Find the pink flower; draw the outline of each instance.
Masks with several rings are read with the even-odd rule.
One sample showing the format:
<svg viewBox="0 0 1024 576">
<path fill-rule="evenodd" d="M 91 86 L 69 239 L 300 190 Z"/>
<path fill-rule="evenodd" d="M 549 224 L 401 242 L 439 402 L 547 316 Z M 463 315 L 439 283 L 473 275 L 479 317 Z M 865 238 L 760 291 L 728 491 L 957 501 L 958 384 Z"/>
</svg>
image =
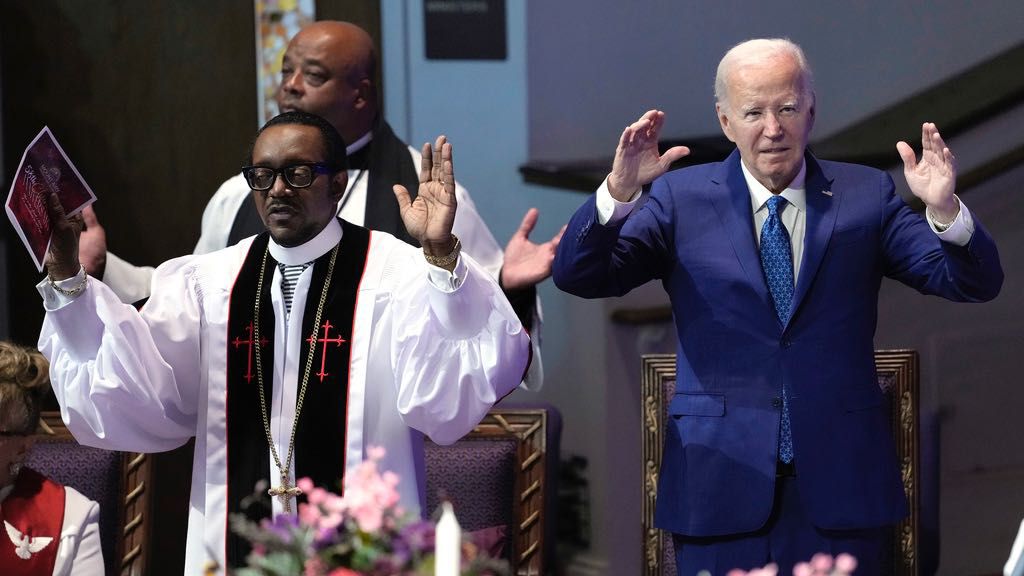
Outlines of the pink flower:
<svg viewBox="0 0 1024 576">
<path fill-rule="evenodd" d="M 343 522 L 344 518 L 342 514 L 337 512 L 331 512 L 321 518 L 316 527 L 321 530 L 331 530 L 335 529 Z"/>
<path fill-rule="evenodd" d="M 298 505 L 298 517 L 301 524 L 308 526 L 317 526 L 322 515 L 318 506 L 303 503 Z"/>
<path fill-rule="evenodd" d="M 856 569 L 857 563 L 855 558 L 848 554 L 841 554 L 834 558 L 831 555 L 823 553 L 818 553 L 813 556 L 810 562 L 803 562 L 796 565 L 793 572 L 794 576 L 848 576 Z"/>
<path fill-rule="evenodd" d="M 811 566 L 815 571 L 822 572 L 827 574 L 832 568 L 833 564 L 833 559 L 831 555 L 823 553 L 817 553 L 812 557 L 810 562 Z"/>
<path fill-rule="evenodd" d="M 344 498 L 335 494 L 329 492 L 324 495 L 323 499 L 318 502 L 322 509 L 326 513 L 344 513 L 346 507 Z"/>
<path fill-rule="evenodd" d="M 356 512 L 355 518 L 358 526 L 364 532 L 370 533 L 378 531 L 382 525 L 382 513 L 378 510 L 368 509 L 364 509 Z"/>
<path fill-rule="evenodd" d="M 377 463 L 384 455 L 384 450 L 379 447 L 371 447 L 366 450 L 368 458 L 346 476 L 344 484 L 344 496 L 338 501 L 331 502 L 328 507 L 333 510 L 338 510 L 353 518 L 362 532 L 376 532 L 384 525 L 386 515 L 394 514 L 393 508 L 398 504 L 400 497 L 396 487 L 400 478 L 394 473 L 386 472 L 382 475 L 378 472 Z"/>
<path fill-rule="evenodd" d="M 841 554 L 835 558 L 827 554 L 820 553 L 813 556 L 810 562 L 800 562 L 793 567 L 793 576 L 850 576 L 857 565 L 856 559 L 848 554 Z M 738 569 L 730 571 L 726 576 L 778 576 L 778 567 L 774 564 L 770 564 L 762 568 L 758 568 L 748 572 Z"/>
<path fill-rule="evenodd" d="M 377 461 L 381 460 L 384 456 L 386 451 L 384 447 L 380 446 L 371 446 L 367 448 L 367 459 L 373 461 Z"/>
<path fill-rule="evenodd" d="M 328 576 L 364 576 L 360 573 L 347 568 L 336 568 L 329 573 Z"/>
<path fill-rule="evenodd" d="M 330 499 L 333 494 L 322 488 L 313 487 L 309 490 L 305 491 L 309 503 L 315 505 L 319 505 Z"/>
<path fill-rule="evenodd" d="M 856 570 L 857 562 L 855 558 L 850 554 L 842 553 L 837 556 L 835 560 L 835 567 L 838 572 L 846 574 L 851 574 Z"/>
<path fill-rule="evenodd" d="M 320 558 L 314 556 L 306 560 L 304 567 L 304 576 L 322 576 L 327 572 L 327 567 Z"/>
<path fill-rule="evenodd" d="M 778 572 L 778 567 L 774 564 L 769 564 L 762 568 L 756 568 L 748 572 L 740 569 L 734 569 L 727 573 L 727 576 L 777 576 Z"/>
</svg>

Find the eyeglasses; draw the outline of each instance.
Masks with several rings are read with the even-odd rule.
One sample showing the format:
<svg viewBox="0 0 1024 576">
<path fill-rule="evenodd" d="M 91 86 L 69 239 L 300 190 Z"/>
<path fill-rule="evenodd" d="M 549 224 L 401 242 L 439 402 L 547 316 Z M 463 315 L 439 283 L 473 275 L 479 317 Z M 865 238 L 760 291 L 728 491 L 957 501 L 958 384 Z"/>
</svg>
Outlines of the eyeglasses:
<svg viewBox="0 0 1024 576">
<path fill-rule="evenodd" d="M 277 169 L 259 166 L 246 166 L 242 168 L 242 173 L 251 189 L 258 191 L 266 191 L 273 187 L 278 174 L 282 175 L 288 186 L 294 189 L 299 189 L 309 187 L 315 179 L 317 174 L 329 174 L 335 171 L 324 163 L 297 163 Z"/>
</svg>

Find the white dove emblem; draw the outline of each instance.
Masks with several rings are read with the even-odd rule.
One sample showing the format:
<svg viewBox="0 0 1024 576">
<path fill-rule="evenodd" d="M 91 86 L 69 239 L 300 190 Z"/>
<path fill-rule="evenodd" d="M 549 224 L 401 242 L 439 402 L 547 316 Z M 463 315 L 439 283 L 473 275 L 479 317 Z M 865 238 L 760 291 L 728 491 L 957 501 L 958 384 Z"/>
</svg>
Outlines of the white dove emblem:
<svg viewBox="0 0 1024 576">
<path fill-rule="evenodd" d="M 17 556 L 23 559 L 30 559 L 33 553 L 37 553 L 44 549 L 54 539 L 51 537 L 39 537 L 31 538 L 22 534 L 18 529 L 5 520 L 4 522 L 7 533 L 11 541 L 15 546 Z"/>
</svg>

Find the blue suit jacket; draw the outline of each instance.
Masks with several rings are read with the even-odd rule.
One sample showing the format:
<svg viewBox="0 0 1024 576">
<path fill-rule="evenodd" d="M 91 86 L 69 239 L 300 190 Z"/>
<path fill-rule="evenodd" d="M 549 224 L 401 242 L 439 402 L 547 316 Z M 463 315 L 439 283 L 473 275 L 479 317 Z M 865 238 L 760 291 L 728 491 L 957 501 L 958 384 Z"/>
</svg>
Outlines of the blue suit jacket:
<svg viewBox="0 0 1024 576">
<path fill-rule="evenodd" d="M 860 528 L 894 523 L 908 513 L 883 396 L 877 384 L 872 357 L 879 287 L 883 276 L 894 278 L 924 293 L 962 301 L 985 301 L 997 295 L 1003 278 L 995 245 L 978 221 L 971 242 L 963 248 L 939 241 L 924 219 L 897 197 L 889 174 L 862 166 L 817 160 L 808 153 L 806 177 L 807 212 L 805 246 L 790 322 L 784 327 L 776 316 L 759 259 L 749 193 L 736 151 L 725 161 L 670 172 L 654 182 L 646 202 L 616 227 L 599 225 L 593 197 L 572 217 L 555 259 L 553 279 L 562 290 L 587 298 L 621 295 L 651 279 L 659 278 L 670 296 L 679 341 L 676 392 L 670 404 L 655 519 L 657 527 L 692 536 L 713 536 L 757 530 L 768 520 L 773 502 L 783 382 L 789 386 L 798 489 L 812 521 L 821 528 Z"/>
</svg>

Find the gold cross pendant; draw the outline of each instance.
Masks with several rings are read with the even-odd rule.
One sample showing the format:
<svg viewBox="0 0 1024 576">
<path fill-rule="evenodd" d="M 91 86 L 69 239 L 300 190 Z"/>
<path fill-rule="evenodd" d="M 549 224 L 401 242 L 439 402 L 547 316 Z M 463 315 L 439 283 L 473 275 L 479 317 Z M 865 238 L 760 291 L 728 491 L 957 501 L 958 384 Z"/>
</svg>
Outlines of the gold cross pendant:
<svg viewBox="0 0 1024 576">
<path fill-rule="evenodd" d="M 267 493 L 272 497 L 277 497 L 281 502 L 284 513 L 291 513 L 290 500 L 304 493 L 301 489 L 296 486 L 292 486 L 289 482 L 287 475 L 283 474 L 281 477 L 281 486 L 269 488 Z"/>
</svg>

